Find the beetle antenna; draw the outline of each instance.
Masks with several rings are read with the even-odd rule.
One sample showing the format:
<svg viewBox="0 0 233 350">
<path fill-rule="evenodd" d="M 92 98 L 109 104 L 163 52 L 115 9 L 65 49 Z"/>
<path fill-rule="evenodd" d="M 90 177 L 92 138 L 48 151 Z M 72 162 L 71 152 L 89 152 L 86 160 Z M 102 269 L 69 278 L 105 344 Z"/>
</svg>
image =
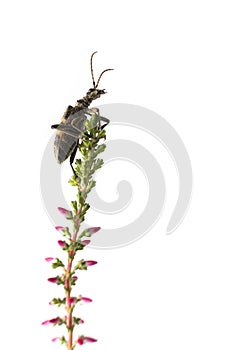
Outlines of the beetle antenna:
<svg viewBox="0 0 233 350">
<path fill-rule="evenodd" d="M 96 51 L 94 52 L 93 52 L 90 59 L 91 73 L 93 84 L 94 90 L 96 87 L 95 80 L 94 80 L 93 65 L 93 56 L 98 52 Z"/>
<path fill-rule="evenodd" d="M 100 75 L 97 81 L 97 83 L 95 87 L 96 88 L 97 88 L 99 83 L 102 76 L 105 72 L 113 70 L 114 69 L 107 69 L 103 71 Z"/>
</svg>

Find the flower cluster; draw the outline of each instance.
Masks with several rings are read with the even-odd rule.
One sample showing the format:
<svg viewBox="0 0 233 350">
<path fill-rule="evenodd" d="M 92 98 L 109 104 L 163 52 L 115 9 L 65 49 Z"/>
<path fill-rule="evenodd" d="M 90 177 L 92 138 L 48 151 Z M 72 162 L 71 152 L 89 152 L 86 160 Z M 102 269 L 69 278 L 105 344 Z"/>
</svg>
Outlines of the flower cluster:
<svg viewBox="0 0 233 350">
<path fill-rule="evenodd" d="M 97 113 L 92 114 L 90 120 L 86 120 L 86 127 L 85 132 L 81 137 L 81 142 L 79 146 L 79 150 L 81 154 L 81 158 L 76 160 L 76 165 L 75 170 L 76 176 L 73 176 L 69 182 L 72 186 L 76 186 L 78 191 L 77 196 L 77 200 L 71 202 L 72 206 L 72 210 L 58 207 L 59 212 L 68 220 L 72 223 L 73 231 L 69 227 L 55 226 L 56 229 L 63 237 L 57 241 L 61 249 L 67 253 L 67 261 L 66 263 L 58 258 L 50 257 L 44 259 L 50 263 L 53 269 L 59 269 L 62 271 L 55 276 L 48 278 L 48 282 L 63 286 L 65 296 L 62 298 L 54 298 L 50 301 L 49 305 L 63 306 L 65 310 L 65 315 L 56 317 L 42 322 L 42 325 L 65 326 L 67 330 L 67 336 L 59 336 L 52 339 L 52 341 L 58 340 L 67 347 L 67 350 L 73 350 L 77 344 L 82 345 L 89 342 L 96 342 L 96 339 L 88 336 L 80 335 L 77 339 L 73 339 L 73 331 L 75 326 L 83 324 L 84 320 L 78 317 L 74 316 L 74 310 L 77 305 L 93 302 L 91 298 L 85 296 L 73 294 L 73 288 L 78 281 L 77 270 L 85 270 L 98 263 L 93 260 L 76 260 L 76 256 L 77 252 L 83 250 L 90 242 L 91 236 L 99 231 L 101 227 L 93 227 L 85 229 L 80 232 L 81 224 L 84 220 L 86 212 L 89 208 L 89 204 L 86 201 L 88 194 L 95 185 L 95 181 L 92 179 L 94 172 L 103 165 L 103 161 L 97 158 L 100 153 L 104 151 L 105 147 L 103 143 L 99 144 L 100 140 L 105 139 L 105 131 L 100 127 Z"/>
</svg>

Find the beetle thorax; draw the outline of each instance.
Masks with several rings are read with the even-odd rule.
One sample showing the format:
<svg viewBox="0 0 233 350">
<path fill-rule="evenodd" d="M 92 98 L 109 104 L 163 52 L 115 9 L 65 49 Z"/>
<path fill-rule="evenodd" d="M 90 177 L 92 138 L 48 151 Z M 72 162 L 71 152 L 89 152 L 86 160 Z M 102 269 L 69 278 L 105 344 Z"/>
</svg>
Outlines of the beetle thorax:
<svg viewBox="0 0 233 350">
<path fill-rule="evenodd" d="M 89 89 L 86 95 L 81 99 L 77 101 L 76 106 L 82 106 L 84 108 L 88 108 L 92 101 L 100 97 L 101 95 L 106 93 L 105 90 L 95 89 L 97 88 L 93 88 Z"/>
</svg>

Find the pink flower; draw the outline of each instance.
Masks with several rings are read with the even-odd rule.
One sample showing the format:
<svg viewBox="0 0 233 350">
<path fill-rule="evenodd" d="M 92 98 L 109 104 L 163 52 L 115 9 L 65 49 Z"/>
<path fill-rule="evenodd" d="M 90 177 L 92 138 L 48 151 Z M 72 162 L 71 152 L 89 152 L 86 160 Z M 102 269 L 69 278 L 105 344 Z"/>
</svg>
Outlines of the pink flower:
<svg viewBox="0 0 233 350">
<path fill-rule="evenodd" d="M 65 241 L 59 240 L 58 241 L 59 246 L 61 246 L 63 248 L 67 247 L 67 243 Z"/>
<path fill-rule="evenodd" d="M 48 257 L 44 259 L 48 262 L 54 261 L 53 260 L 55 259 L 51 257 Z"/>
<path fill-rule="evenodd" d="M 50 324 L 55 325 L 59 323 L 60 319 L 59 317 L 52 319 L 42 322 L 42 325 L 49 325 Z"/>
<path fill-rule="evenodd" d="M 48 278 L 48 281 L 52 283 L 57 283 L 59 280 L 58 276 L 56 277 L 54 277 Z"/>
<path fill-rule="evenodd" d="M 76 302 L 77 298 L 75 297 L 70 297 L 70 303 L 73 304 Z"/>
<path fill-rule="evenodd" d="M 90 337 L 83 336 L 79 336 L 78 340 L 77 338 L 77 343 L 80 345 L 82 345 L 88 342 L 95 342 L 98 340 Z"/>
<path fill-rule="evenodd" d="M 98 227 L 90 227 L 92 228 L 85 229 L 79 236 L 79 238 L 86 237 L 91 237 L 92 235 L 93 234 L 97 232 L 102 228 Z"/>
<path fill-rule="evenodd" d="M 93 228 L 89 228 L 88 231 L 92 234 L 97 232 L 102 228 L 100 227 L 91 227 Z"/>
<path fill-rule="evenodd" d="M 89 240 L 85 240 L 81 241 L 81 244 L 85 245 L 85 246 L 89 244 L 91 241 Z"/>
<path fill-rule="evenodd" d="M 88 260 L 90 261 L 85 261 L 85 264 L 87 267 L 90 266 L 97 264 L 97 262 L 96 261 Z"/>
<path fill-rule="evenodd" d="M 60 232 L 66 228 L 62 226 L 55 226 L 55 229 Z"/>
<path fill-rule="evenodd" d="M 61 214 L 66 215 L 69 211 L 67 209 L 60 207 L 57 208 Z"/>
<path fill-rule="evenodd" d="M 87 297 L 81 297 L 80 300 L 85 302 L 89 302 L 87 303 L 92 302 L 92 299 L 91 299 Z"/>
<path fill-rule="evenodd" d="M 72 211 L 70 211 L 64 208 L 60 207 L 58 207 L 59 212 L 64 215 L 67 219 L 72 219 L 73 215 L 72 216 Z"/>
<path fill-rule="evenodd" d="M 60 339 L 60 337 L 56 337 L 51 340 L 54 342 Z"/>
</svg>

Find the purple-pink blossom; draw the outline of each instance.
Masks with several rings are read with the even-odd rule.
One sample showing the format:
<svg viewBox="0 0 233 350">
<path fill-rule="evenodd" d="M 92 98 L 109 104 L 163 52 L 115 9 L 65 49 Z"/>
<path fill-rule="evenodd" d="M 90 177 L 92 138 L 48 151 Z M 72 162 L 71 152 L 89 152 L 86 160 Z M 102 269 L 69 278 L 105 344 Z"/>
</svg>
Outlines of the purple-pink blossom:
<svg viewBox="0 0 233 350">
<path fill-rule="evenodd" d="M 59 240 L 58 241 L 59 246 L 63 247 L 61 248 L 67 247 L 67 243 L 65 241 Z"/>
<path fill-rule="evenodd" d="M 75 297 L 70 297 L 70 303 L 73 304 L 76 302 L 77 298 Z"/>
<path fill-rule="evenodd" d="M 56 277 L 54 277 L 48 278 L 48 281 L 52 283 L 57 283 L 59 280 L 58 276 Z"/>
<path fill-rule="evenodd" d="M 87 267 L 90 266 L 97 264 L 97 262 L 96 261 L 88 260 L 84 262 L 86 263 L 85 264 Z"/>
<path fill-rule="evenodd" d="M 55 226 L 55 229 L 60 232 L 61 231 L 65 229 L 65 227 L 61 226 Z"/>
<path fill-rule="evenodd" d="M 66 209 L 61 207 L 59 207 L 57 208 L 60 213 L 65 215 L 70 211 Z"/>
<path fill-rule="evenodd" d="M 60 319 L 59 317 L 55 318 L 52 319 L 48 320 L 47 320 L 43 322 L 42 321 L 42 325 L 49 325 L 50 324 L 55 325 L 59 323 Z"/>
<path fill-rule="evenodd" d="M 90 227 L 92 228 L 88 228 L 89 233 L 93 234 L 94 233 L 98 232 L 101 228 L 102 227 Z"/>
<path fill-rule="evenodd" d="M 92 299 L 91 299 L 87 297 L 80 297 L 80 300 L 86 302 L 92 302 Z"/>
<path fill-rule="evenodd" d="M 82 345 L 88 342 L 95 342 L 98 340 L 91 337 L 83 336 L 84 335 L 78 337 L 80 338 L 77 339 L 77 343 L 80 345 Z"/>
<path fill-rule="evenodd" d="M 44 259 L 48 262 L 54 261 L 53 260 L 55 259 L 51 257 L 48 257 Z"/>
<path fill-rule="evenodd" d="M 58 340 L 61 339 L 60 337 L 56 337 L 51 340 L 54 342 Z"/>
<path fill-rule="evenodd" d="M 60 213 L 64 215 L 65 215 L 65 216 L 67 219 L 71 219 L 73 217 L 72 212 L 72 211 L 66 209 L 61 207 L 59 207 L 57 208 Z"/>
<path fill-rule="evenodd" d="M 89 244 L 91 241 L 89 240 L 85 240 L 81 241 L 81 244 L 85 245 L 85 246 Z"/>
</svg>

